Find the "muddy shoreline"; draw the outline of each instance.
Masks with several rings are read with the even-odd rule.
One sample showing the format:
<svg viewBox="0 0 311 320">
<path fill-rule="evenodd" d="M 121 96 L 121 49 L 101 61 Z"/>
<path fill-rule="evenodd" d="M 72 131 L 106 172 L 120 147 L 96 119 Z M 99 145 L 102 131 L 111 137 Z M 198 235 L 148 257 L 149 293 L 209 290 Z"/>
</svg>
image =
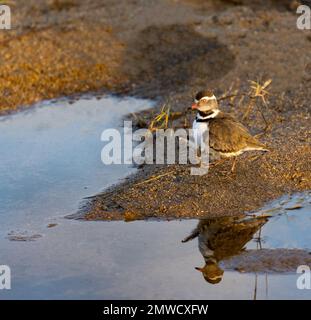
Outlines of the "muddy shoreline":
<svg viewBox="0 0 311 320">
<path fill-rule="evenodd" d="M 135 175 L 128 178 L 124 183 L 112 187 L 90 200 L 81 210 L 88 220 L 142 219 L 147 217 L 168 218 L 183 218 L 240 214 L 257 209 L 266 202 L 286 193 L 311 189 L 310 141 L 311 57 L 310 31 L 296 30 L 295 1 L 208 1 L 204 2 L 193 0 L 174 1 L 164 0 L 154 2 L 134 1 L 118 2 L 112 1 L 41 1 L 19 4 L 14 7 L 13 21 L 16 27 L 8 32 L 0 30 L 1 80 L 0 113 L 5 114 L 41 100 L 88 92 L 111 93 L 157 99 L 158 103 L 154 110 L 144 115 L 147 125 L 165 100 L 169 99 L 173 111 L 182 112 L 190 105 L 194 91 L 207 87 L 215 91 L 218 96 L 249 91 L 249 80 L 262 81 L 272 78 L 268 107 L 263 112 L 271 125 L 267 132 L 258 108 L 253 108 L 250 114 L 243 122 L 255 134 L 261 134 L 261 138 L 272 150 L 268 155 L 254 159 L 253 155 L 244 156 L 239 160 L 236 177 L 231 177 L 226 174 L 230 166 L 229 162 L 211 169 L 207 177 L 194 177 L 189 175 L 189 168 L 182 166 L 145 166 Z M 247 108 L 246 102 L 234 99 L 221 102 L 221 108 L 242 119 Z M 176 121 L 173 126 L 181 126 L 181 122 Z M 190 123 L 192 115 L 186 120 Z"/>
</svg>

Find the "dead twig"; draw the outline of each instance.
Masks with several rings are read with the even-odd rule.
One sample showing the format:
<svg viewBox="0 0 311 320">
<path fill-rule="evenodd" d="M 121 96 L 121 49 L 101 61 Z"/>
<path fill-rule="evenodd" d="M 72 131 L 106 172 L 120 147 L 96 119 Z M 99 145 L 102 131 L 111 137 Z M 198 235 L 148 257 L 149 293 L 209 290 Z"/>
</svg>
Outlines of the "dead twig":
<svg viewBox="0 0 311 320">
<path fill-rule="evenodd" d="M 269 92 L 267 89 L 271 84 L 272 83 L 272 79 L 270 79 L 261 84 L 257 81 L 250 81 L 251 85 L 250 87 L 250 91 L 248 94 L 250 98 L 251 99 L 247 109 L 244 114 L 243 116 L 243 120 L 245 120 L 248 116 L 251 110 L 254 106 L 254 104 L 257 108 L 263 119 L 265 123 L 265 127 L 264 131 L 267 131 L 270 126 L 264 114 L 262 109 L 261 109 L 255 101 L 259 98 L 266 109 L 267 108 L 268 108 L 267 96 L 271 94 Z"/>
<path fill-rule="evenodd" d="M 144 184 L 152 181 L 157 180 L 174 172 L 175 171 L 171 171 L 167 172 L 163 174 L 157 175 L 159 176 L 154 176 L 148 179 L 143 181 L 136 184 L 134 185 L 136 186 Z"/>
</svg>

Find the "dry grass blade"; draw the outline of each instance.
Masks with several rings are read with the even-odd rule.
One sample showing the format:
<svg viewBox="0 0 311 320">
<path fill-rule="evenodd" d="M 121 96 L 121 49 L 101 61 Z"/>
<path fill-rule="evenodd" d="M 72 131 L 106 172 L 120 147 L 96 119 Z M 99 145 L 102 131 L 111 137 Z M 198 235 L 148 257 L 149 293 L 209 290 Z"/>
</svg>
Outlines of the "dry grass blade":
<svg viewBox="0 0 311 320">
<path fill-rule="evenodd" d="M 272 79 L 268 79 L 270 80 L 265 81 L 263 85 L 262 85 L 258 82 L 254 81 L 250 81 L 251 85 L 251 93 L 250 91 L 251 96 L 255 98 L 260 97 L 265 104 L 266 104 L 266 96 L 270 94 L 269 93 L 266 89 L 269 87 L 272 82 Z"/>
<path fill-rule="evenodd" d="M 136 184 L 136 186 L 144 184 L 152 181 L 157 180 L 174 172 L 175 171 L 170 171 L 168 172 L 167 172 L 163 174 L 157 175 L 159 176 L 154 176 L 148 179 L 143 181 Z"/>
<path fill-rule="evenodd" d="M 135 120 L 135 125 L 139 128 L 146 128 L 147 126 L 147 122 L 146 118 L 139 114 L 133 113 L 131 113 L 132 116 Z"/>
<path fill-rule="evenodd" d="M 160 113 L 155 116 L 151 122 L 149 126 L 150 131 L 154 131 L 158 129 L 164 129 L 168 128 L 168 124 L 170 117 L 170 107 L 168 104 L 164 104 L 161 109 Z"/>
<path fill-rule="evenodd" d="M 1 1 L 0 5 L 4 5 L 15 6 L 16 5 L 16 1 L 14 0 L 8 0 L 4 1 Z"/>
<path fill-rule="evenodd" d="M 249 81 L 251 85 L 250 86 L 249 96 L 250 98 L 251 99 L 247 109 L 244 114 L 243 119 L 244 120 L 248 117 L 251 110 L 254 106 L 255 105 L 260 113 L 265 123 L 265 127 L 264 131 L 266 131 L 270 126 L 263 112 L 262 107 L 261 109 L 255 101 L 259 98 L 265 107 L 267 108 L 268 105 L 267 100 L 267 96 L 271 94 L 269 92 L 267 89 L 271 84 L 272 83 L 272 79 L 268 79 L 262 84 L 259 83 L 259 81 Z"/>
</svg>

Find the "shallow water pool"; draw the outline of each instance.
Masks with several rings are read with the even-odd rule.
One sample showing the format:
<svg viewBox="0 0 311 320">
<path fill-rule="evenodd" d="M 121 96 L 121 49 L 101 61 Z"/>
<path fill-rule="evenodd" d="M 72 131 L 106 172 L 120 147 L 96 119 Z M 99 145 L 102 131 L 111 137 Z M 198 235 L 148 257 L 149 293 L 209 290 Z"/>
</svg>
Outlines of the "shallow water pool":
<svg viewBox="0 0 311 320">
<path fill-rule="evenodd" d="M 205 239 L 202 235 L 186 243 L 181 242 L 199 223 L 195 220 L 172 221 L 100 222 L 85 222 L 65 219 L 64 217 L 77 211 L 84 197 L 93 195 L 135 171 L 132 166 L 122 165 L 105 167 L 100 160 L 100 153 L 104 143 L 100 141 L 100 134 L 105 128 L 118 127 L 126 114 L 151 107 L 153 102 L 133 98 L 121 99 L 107 96 L 99 99 L 86 96 L 70 104 L 68 100 L 46 103 L 24 112 L 0 118 L 0 142 L 2 150 L 0 157 L 0 253 L 0 265 L 9 265 L 12 273 L 12 290 L 0 290 L 0 299 L 199 299 L 267 299 L 311 298 L 311 290 L 297 290 L 296 282 L 298 275 L 292 270 L 283 270 L 276 272 L 263 265 L 260 270 L 245 272 L 241 265 L 245 260 L 232 260 L 230 256 L 239 257 L 241 252 L 233 251 L 216 262 L 223 272 L 220 283 L 211 284 L 193 267 L 202 267 L 205 261 L 197 245 Z M 250 253 L 264 249 L 299 249 L 305 253 L 309 252 L 311 239 L 309 230 L 311 215 L 310 195 L 306 193 L 279 199 L 255 214 L 269 216 L 262 226 L 244 231 L 249 233 L 241 243 Z M 235 239 L 235 228 L 230 228 L 230 223 L 220 222 L 228 235 L 228 239 Z"/>
</svg>

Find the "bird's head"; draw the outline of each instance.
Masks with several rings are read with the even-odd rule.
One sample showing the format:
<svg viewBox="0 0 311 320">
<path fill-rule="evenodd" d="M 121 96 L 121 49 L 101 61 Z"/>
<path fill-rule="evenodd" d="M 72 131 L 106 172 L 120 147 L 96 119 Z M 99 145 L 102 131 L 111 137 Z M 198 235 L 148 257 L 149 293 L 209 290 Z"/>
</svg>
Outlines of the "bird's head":
<svg viewBox="0 0 311 320">
<path fill-rule="evenodd" d="M 192 105 L 192 109 L 197 110 L 203 113 L 207 113 L 218 110 L 218 103 L 216 98 L 212 91 L 205 90 L 197 93 L 195 97 L 194 102 Z"/>
<path fill-rule="evenodd" d="M 222 281 L 223 276 L 224 272 L 219 266 L 217 262 L 213 259 L 211 259 L 207 261 L 204 267 L 200 268 L 201 267 L 196 267 L 195 269 L 201 272 L 204 278 L 207 282 L 212 284 L 216 284 Z"/>
</svg>

